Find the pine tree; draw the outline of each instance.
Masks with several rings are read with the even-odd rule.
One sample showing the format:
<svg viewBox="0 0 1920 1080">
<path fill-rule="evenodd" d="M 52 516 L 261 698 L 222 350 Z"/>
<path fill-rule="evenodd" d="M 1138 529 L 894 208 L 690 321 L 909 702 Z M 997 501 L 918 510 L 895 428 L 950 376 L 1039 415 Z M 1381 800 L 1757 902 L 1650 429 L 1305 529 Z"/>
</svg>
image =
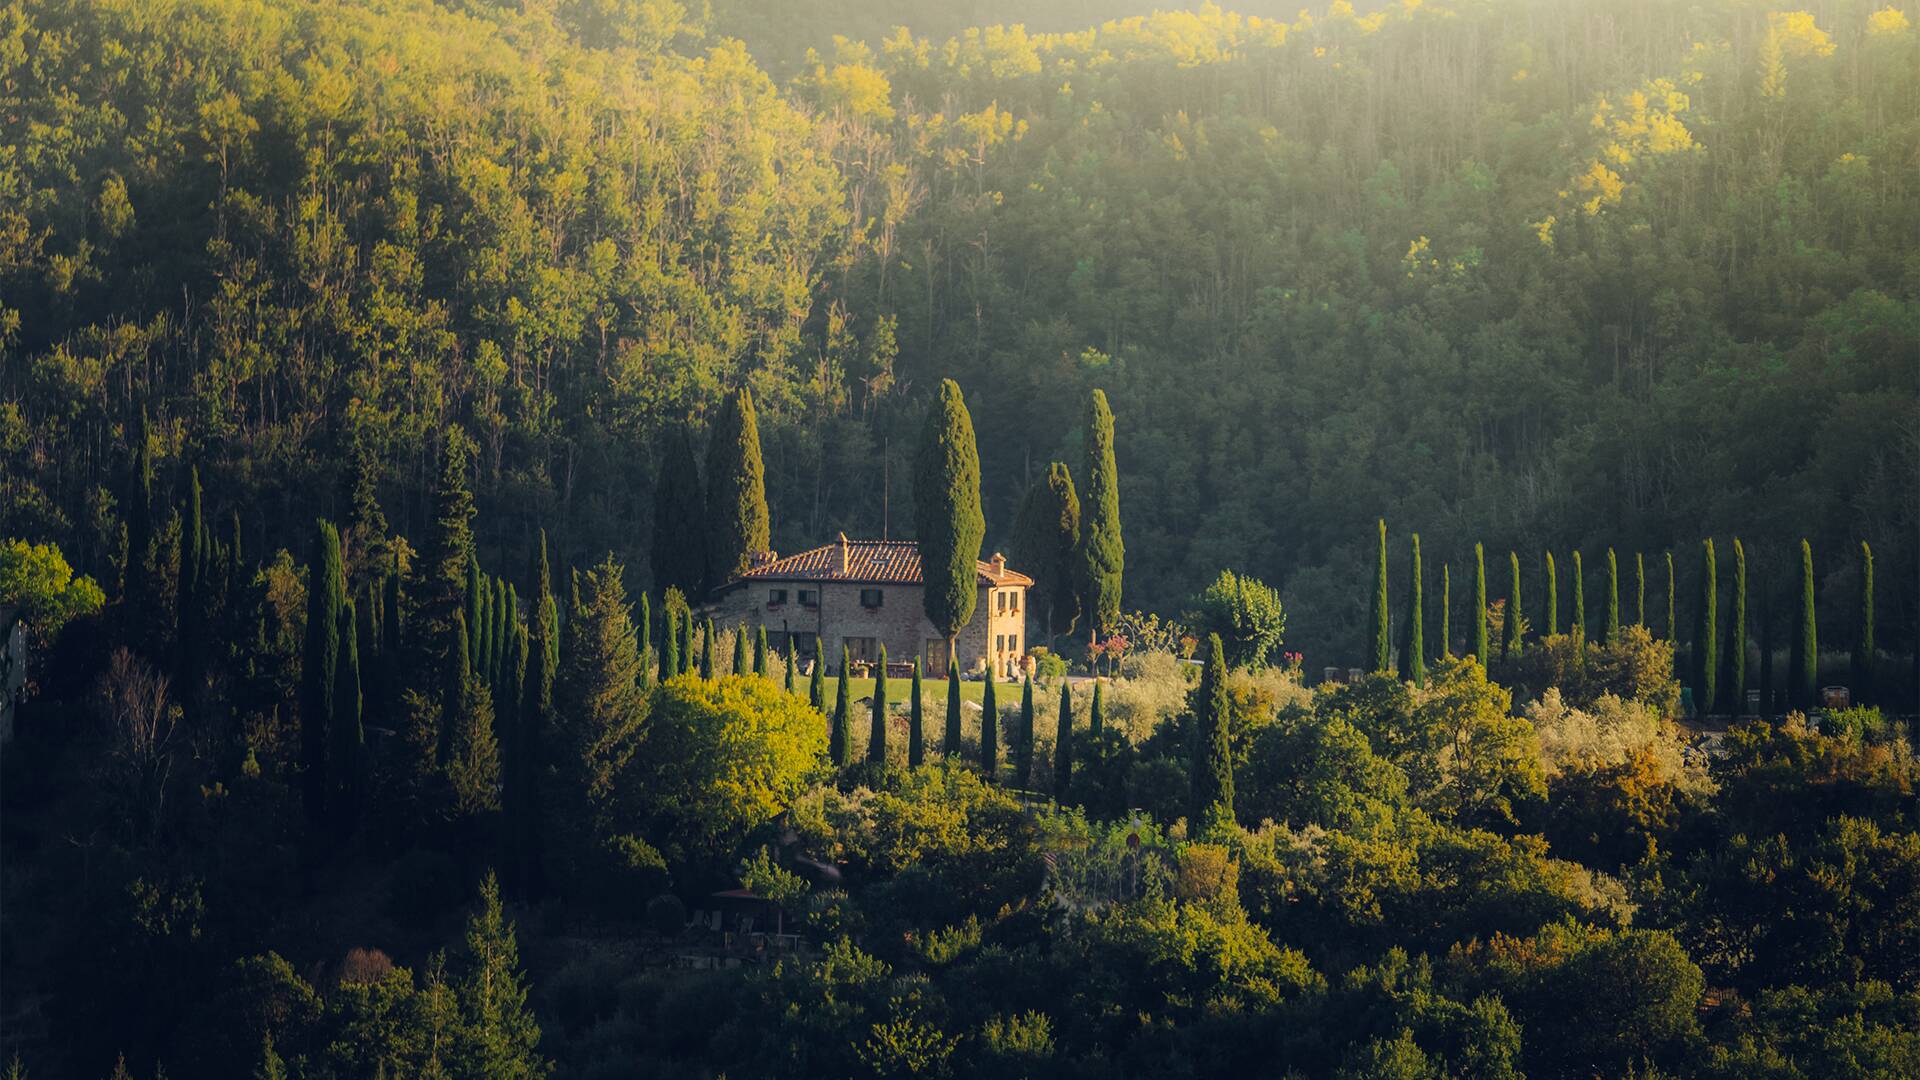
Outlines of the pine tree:
<svg viewBox="0 0 1920 1080">
<path fill-rule="evenodd" d="M 1558 609 L 1558 589 L 1557 570 L 1553 553 L 1548 550 L 1545 554 L 1545 590 L 1546 636 L 1556 636 L 1559 632 Z"/>
<path fill-rule="evenodd" d="M 449 1044 L 457 1055 L 454 1071 L 460 1075 L 517 1080 L 543 1080 L 552 1069 L 539 1050 L 541 1032 L 532 1009 L 527 1004 L 528 982 L 520 967 L 514 926 L 505 918 L 497 880 L 491 871 L 482 881 L 479 908 L 468 919 L 461 976 L 454 990 L 468 1038 Z"/>
<path fill-rule="evenodd" d="M 1192 744 L 1190 827 L 1192 835 L 1199 836 L 1217 824 L 1230 824 L 1234 819 L 1234 783 L 1229 745 L 1230 712 L 1224 647 L 1218 634 L 1209 634 L 1199 689 L 1195 698 L 1195 731 Z"/>
<path fill-rule="evenodd" d="M 705 554 L 708 541 L 705 531 L 705 500 L 691 440 L 684 427 L 675 427 L 662 438 L 661 453 L 662 463 L 655 485 L 652 558 L 653 580 L 663 599 L 670 589 L 677 589 L 685 596 L 701 596 L 706 574 Z M 665 677 L 681 672 L 677 668 Z"/>
<path fill-rule="evenodd" d="M 850 702 L 850 659 L 848 651 L 843 644 L 842 657 L 837 683 L 836 703 L 831 720 L 829 744 L 829 761 L 836 767 L 846 766 L 850 759 L 850 722 L 849 718 Z"/>
<path fill-rule="evenodd" d="M 1024 681 L 1019 714 L 1020 729 L 1014 738 L 1014 787 L 1023 790 L 1030 789 L 1032 784 L 1032 769 L 1036 743 L 1035 736 L 1036 716 L 1033 698 L 1033 684 L 1030 675 Z"/>
<path fill-rule="evenodd" d="M 446 771 L 452 795 L 452 810 L 458 817 L 471 818 L 498 808 L 501 779 L 499 750 L 491 694 L 480 673 L 462 650 L 463 635 L 455 635 L 449 652 L 448 677 L 450 692 L 443 707 L 442 730 L 447 733 Z M 456 630 L 462 630 L 463 615 L 456 615 Z"/>
<path fill-rule="evenodd" d="M 1745 712 L 1747 674 L 1746 670 L 1747 648 L 1747 577 L 1746 559 L 1742 542 L 1736 537 L 1733 541 L 1734 569 L 1731 618 L 1729 628 L 1723 710 L 1737 716 Z"/>
<path fill-rule="evenodd" d="M 333 697 L 333 711 L 329 728 L 331 748 L 328 772 L 333 803 L 331 818 L 342 835 L 351 832 L 358 815 L 365 742 L 356 606 L 351 599 L 343 599 L 338 615 L 339 625 L 336 634 L 339 646 Z"/>
<path fill-rule="evenodd" d="M 1426 679 L 1426 664 L 1424 638 L 1424 618 L 1421 555 L 1419 533 L 1414 533 L 1411 537 L 1409 600 L 1404 649 L 1404 674 L 1416 686 L 1424 686 Z"/>
<path fill-rule="evenodd" d="M 1374 583 L 1369 624 L 1371 636 L 1369 652 L 1370 670 L 1376 674 L 1391 671 L 1391 655 L 1387 555 L 1387 530 L 1383 519 L 1378 519 Z"/>
<path fill-rule="evenodd" d="M 1031 592 L 1050 642 L 1073 631 L 1080 613 L 1076 585 L 1079 570 L 1076 564 L 1081 538 L 1081 508 L 1068 467 L 1061 462 L 1050 463 L 1046 475 L 1031 483 L 1016 518 L 1011 552 L 1015 559 L 1037 583 Z"/>
<path fill-rule="evenodd" d="M 1088 621 L 1088 630 L 1096 636 L 1111 627 L 1121 610 L 1125 550 L 1120 519 L 1117 468 L 1115 461 L 1115 423 L 1104 391 L 1095 388 L 1090 395 L 1087 419 L 1086 497 L 1083 506 L 1080 570 L 1081 612 Z"/>
<path fill-rule="evenodd" d="M 824 685 L 825 655 L 821 639 L 816 634 L 813 655 L 814 659 L 809 686 L 809 703 L 815 710 L 824 711 L 825 705 Z"/>
<path fill-rule="evenodd" d="M 872 705 L 867 757 L 870 762 L 884 764 L 886 760 L 889 711 L 886 676 L 887 654 L 883 643 L 873 674 L 874 683 L 871 701 Z"/>
<path fill-rule="evenodd" d="M 1855 702 L 1863 704 L 1874 697 L 1873 684 L 1875 650 L 1874 572 L 1873 553 L 1868 543 L 1863 540 L 1860 545 L 1861 561 L 1861 623 L 1852 660 L 1852 678 Z"/>
<path fill-rule="evenodd" d="M 1667 574 L 1666 603 L 1666 639 L 1670 642 L 1677 642 L 1676 591 L 1676 577 L 1674 560 L 1670 550 L 1664 554 Z"/>
<path fill-rule="evenodd" d="M 1520 564 L 1516 552 L 1510 551 L 1510 591 L 1504 621 L 1504 632 L 1502 642 L 1502 659 L 1507 660 L 1519 657 L 1523 652 L 1523 626 L 1524 620 L 1521 585 Z"/>
<path fill-rule="evenodd" d="M 1069 682 L 1063 678 L 1057 720 L 1054 767 L 1054 793 L 1056 801 L 1067 806 L 1070 795 L 1073 764 L 1073 749 L 1072 703 Z"/>
<path fill-rule="evenodd" d="M 1490 649 L 1487 601 L 1486 576 L 1483 545 L 1477 542 L 1474 549 L 1475 557 L 1475 576 L 1473 644 L 1474 655 L 1484 670 L 1490 659 Z"/>
<path fill-rule="evenodd" d="M 749 390 L 743 386 L 727 398 L 711 432 L 706 474 L 707 584 L 709 591 L 734 580 L 751 568 L 756 557 L 770 550 L 770 517 L 766 501 L 764 470 L 753 402 Z"/>
<path fill-rule="evenodd" d="M 917 768 L 924 763 L 924 724 L 922 666 L 920 658 L 916 657 L 913 662 L 910 689 L 910 700 L 908 766 Z"/>
<path fill-rule="evenodd" d="M 980 467 L 973 426 L 958 384 L 949 378 L 941 383 L 937 399 L 927 413 L 914 471 L 914 510 L 923 575 L 923 601 L 927 619 L 950 644 L 973 615 L 978 591 L 978 559 L 985 529 L 980 496 Z"/>
<path fill-rule="evenodd" d="M 1800 545 L 1801 565 L 1799 606 L 1795 632 L 1790 644 L 1790 687 L 1791 699 L 1796 708 L 1806 709 L 1814 707 L 1818 699 L 1818 643 L 1813 560 L 1809 541 L 1803 539 Z"/>
<path fill-rule="evenodd" d="M 1646 577 L 1643 553 L 1635 552 L 1635 626 L 1646 627 Z"/>
<path fill-rule="evenodd" d="M 999 757 L 998 712 L 995 674 L 990 663 L 985 671 L 981 728 L 980 759 L 982 770 L 988 783 L 996 783 Z"/>
<path fill-rule="evenodd" d="M 1450 630 L 1451 626 L 1451 606 L 1450 563 L 1443 563 L 1441 617 L 1440 630 L 1441 652 L 1442 658 L 1452 659 Z"/>
<path fill-rule="evenodd" d="M 1609 546 L 1606 555 L 1606 567 L 1605 620 L 1603 627 L 1602 643 L 1609 643 L 1618 641 L 1620 629 L 1619 576 L 1615 550 Z"/>
<path fill-rule="evenodd" d="M 632 622 L 622 567 L 608 555 L 601 564 L 578 576 L 579 598 L 565 627 L 567 641 L 555 689 L 552 746 L 542 758 L 555 763 L 550 800 L 542 799 L 557 812 L 550 820 L 563 824 L 572 837 L 597 847 L 598 837 L 613 835 L 616 780 L 638 747 L 650 697 L 638 683 L 641 664 L 637 630 Z M 568 853 L 583 861 L 594 856 L 577 849 Z"/>
<path fill-rule="evenodd" d="M 769 645 L 767 632 L 764 624 L 758 624 L 756 629 L 753 653 L 753 673 L 764 678 L 769 674 Z"/>
<path fill-rule="evenodd" d="M 1718 591 L 1716 558 L 1713 543 L 1710 537 L 1703 542 L 1701 587 L 1697 606 L 1698 616 L 1694 641 L 1693 667 L 1698 691 L 1697 709 L 1703 714 L 1713 711 L 1718 703 L 1717 694 L 1718 627 L 1717 608 Z"/>
<path fill-rule="evenodd" d="M 960 688 L 960 674 L 953 645 L 949 642 L 949 656 L 946 669 L 948 693 L 944 720 L 943 757 L 957 757 L 962 751 L 962 702 Z"/>
<path fill-rule="evenodd" d="M 1104 715 L 1102 682 L 1095 678 L 1092 702 L 1090 706 L 1089 723 L 1090 734 L 1096 738 L 1102 734 L 1104 725 Z"/>
<path fill-rule="evenodd" d="M 713 653 L 716 635 L 713 620 L 709 616 L 703 623 L 699 674 L 702 679 L 709 680 L 715 678 L 715 666 Z"/>
<path fill-rule="evenodd" d="M 473 497 L 466 484 L 473 445 L 459 428 L 449 426 L 444 433 L 439 472 L 433 497 L 434 513 L 424 551 L 414 565 L 417 579 L 408 590 L 413 594 L 414 638 L 425 652 L 416 671 L 417 685 L 430 685 L 428 680 L 439 673 L 454 612 L 466 602 L 470 563 L 473 559 L 472 519 L 475 513 Z"/>
<path fill-rule="evenodd" d="M 1575 635 L 1583 641 L 1587 638 L 1587 628 L 1584 588 L 1584 575 L 1583 554 L 1578 550 L 1574 550 L 1573 555 L 1572 583 L 1573 587 L 1574 609 L 1572 628 Z"/>
<path fill-rule="evenodd" d="M 748 647 L 748 640 L 745 625 L 742 623 L 737 626 L 733 637 L 734 643 L 732 661 L 732 675 L 743 676 L 750 672 L 750 661 Z"/>
<path fill-rule="evenodd" d="M 337 683 L 340 648 L 340 616 L 344 600 L 344 582 L 338 535 L 331 523 L 317 521 L 308 582 L 306 636 L 302 659 L 301 717 L 303 789 L 304 803 L 309 822 L 317 827 L 324 819 L 330 787 L 328 773 L 329 723 L 337 713 L 334 696 Z"/>
</svg>

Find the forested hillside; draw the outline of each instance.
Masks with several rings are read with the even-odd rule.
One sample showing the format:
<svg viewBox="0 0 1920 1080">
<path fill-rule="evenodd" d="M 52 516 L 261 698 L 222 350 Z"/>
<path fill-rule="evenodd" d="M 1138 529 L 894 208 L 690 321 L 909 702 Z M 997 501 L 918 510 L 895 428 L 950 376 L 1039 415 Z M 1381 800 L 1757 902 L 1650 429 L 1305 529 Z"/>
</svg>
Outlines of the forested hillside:
<svg viewBox="0 0 1920 1080">
<path fill-rule="evenodd" d="M 479 443 L 483 552 L 523 552 L 536 522 L 550 528 L 562 563 L 587 563 L 610 548 L 644 574 L 662 431 L 710 417 L 727 387 L 751 384 L 761 405 L 775 546 L 790 551 L 836 532 L 911 531 L 902 443 L 939 377 L 961 381 L 980 425 L 990 547 L 1005 544 L 1019 497 L 1051 460 L 1079 461 L 1072 418 L 1089 385 L 1106 388 L 1116 413 L 1130 556 L 1126 606 L 1177 611 L 1221 565 L 1281 583 L 1308 663 L 1357 657 L 1367 527 L 1377 514 L 1425 531 L 1430 560 L 1460 567 L 1474 538 L 1497 550 L 1611 546 L 1654 554 L 1714 534 L 1745 537 L 1760 591 L 1784 588 L 1805 533 L 1832 588 L 1853 586 L 1844 552 L 1863 537 L 1880 553 L 1889 645 L 1913 640 L 1920 428 L 1912 358 L 1920 347 L 1920 35 L 1900 10 L 1846 2 L 1775 14 L 1749 5 L 1405 3 L 1359 12 L 1344 3 L 1275 23 L 1205 7 L 1044 36 L 1005 26 L 936 40 L 853 21 L 846 41 L 777 86 L 729 32 L 791 50 L 780 13 L 722 4 L 712 26 L 674 4 L 300 3 L 289 0 L 16 0 L 0 18 L 0 449 L 5 455 L 0 532 L 59 540 L 86 570 L 108 577 L 135 420 L 151 415 L 161 488 L 177 491 L 195 462 L 215 503 L 251 506 L 248 540 L 270 549 L 345 498 L 341 446 L 369 443 L 397 523 L 417 525 L 441 422 L 460 423 Z"/>
</svg>

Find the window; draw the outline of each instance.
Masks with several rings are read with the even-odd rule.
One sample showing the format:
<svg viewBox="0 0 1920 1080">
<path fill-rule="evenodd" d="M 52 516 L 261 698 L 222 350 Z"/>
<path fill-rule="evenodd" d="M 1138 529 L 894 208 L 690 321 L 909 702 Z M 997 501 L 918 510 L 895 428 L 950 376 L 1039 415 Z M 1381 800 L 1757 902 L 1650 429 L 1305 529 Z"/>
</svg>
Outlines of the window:
<svg viewBox="0 0 1920 1080">
<path fill-rule="evenodd" d="M 947 674 L 947 663 L 948 655 L 947 642 L 943 639 L 926 639 L 926 658 L 925 671 L 933 677 L 944 678 Z"/>
<path fill-rule="evenodd" d="M 1019 651 L 1019 636 L 1015 634 L 1008 636 L 1008 651 L 1017 654 Z"/>
<path fill-rule="evenodd" d="M 1017 590 L 1013 590 L 1009 592 L 1008 613 L 1017 614 L 1020 610 L 1021 593 Z"/>
<path fill-rule="evenodd" d="M 1005 652 L 1006 646 L 1006 639 L 1005 635 L 997 635 L 995 639 L 995 652 L 1000 653 Z"/>
<path fill-rule="evenodd" d="M 883 590 L 876 588 L 860 590 L 860 601 L 863 606 L 869 608 L 880 608 L 883 604 Z"/>
<path fill-rule="evenodd" d="M 798 590 L 798 601 L 804 607 L 813 608 L 817 607 L 819 602 L 816 590 L 804 589 Z"/>
<path fill-rule="evenodd" d="M 996 611 L 1003 613 L 1007 610 L 1007 592 L 1000 590 L 995 590 L 996 604 Z"/>
<path fill-rule="evenodd" d="M 773 607 L 784 605 L 788 599 L 788 590 L 784 588 L 776 588 L 769 591 L 768 606 Z"/>
<path fill-rule="evenodd" d="M 847 637 L 842 639 L 847 651 L 848 657 L 851 662 L 872 662 L 877 658 L 878 646 L 878 638 L 868 637 Z"/>
</svg>

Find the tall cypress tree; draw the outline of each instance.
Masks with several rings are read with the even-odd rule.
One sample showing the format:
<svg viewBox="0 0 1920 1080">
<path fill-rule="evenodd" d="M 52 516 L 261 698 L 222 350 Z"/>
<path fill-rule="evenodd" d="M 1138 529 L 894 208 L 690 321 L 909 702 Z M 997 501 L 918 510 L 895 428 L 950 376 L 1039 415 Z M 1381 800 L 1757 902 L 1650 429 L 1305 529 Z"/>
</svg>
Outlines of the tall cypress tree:
<svg viewBox="0 0 1920 1080">
<path fill-rule="evenodd" d="M 1795 632 L 1790 644 L 1790 691 L 1793 704 L 1803 710 L 1816 705 L 1818 690 L 1818 643 L 1813 560 L 1809 541 L 1803 539 L 1800 544 L 1801 566 L 1798 613 Z"/>
<path fill-rule="evenodd" d="M 1473 654 L 1484 671 L 1490 659 L 1490 648 L 1487 607 L 1487 587 L 1483 545 L 1477 542 L 1474 548 L 1475 562 Z"/>
<path fill-rule="evenodd" d="M 485 610 L 488 592 L 480 574 L 477 558 L 469 557 L 465 578 L 465 624 L 468 630 L 468 639 L 465 643 L 470 664 L 475 665 L 471 670 L 478 670 L 478 659 L 485 655 L 484 636 L 486 625 Z"/>
<path fill-rule="evenodd" d="M 390 557 L 391 565 L 384 581 L 384 596 L 381 608 L 381 641 L 385 654 L 382 665 L 380 690 L 381 708 L 391 711 L 397 702 L 402 674 L 402 663 L 406 653 L 407 643 L 404 637 L 402 602 L 402 580 L 400 554 L 396 551 Z"/>
<path fill-rule="evenodd" d="M 796 689 L 796 658 L 790 642 L 784 657 L 785 668 L 784 691 L 792 695 Z"/>
<path fill-rule="evenodd" d="M 825 671 L 825 656 L 823 644 L 820 637 L 815 636 L 814 660 L 809 685 L 809 704 L 817 710 L 824 711 L 825 705 L 824 675 Z"/>
<path fill-rule="evenodd" d="M 474 446 L 457 426 L 448 426 L 443 434 L 440 463 L 433 498 L 433 516 L 424 550 L 413 566 L 416 580 L 408 585 L 414 599 L 410 611 L 416 624 L 409 631 L 419 650 L 410 675 L 409 685 L 425 689 L 444 673 L 444 653 L 448 645 L 447 628 L 451 625 L 454 613 L 467 602 L 469 570 L 475 554 L 471 524 L 475 509 L 467 478 Z"/>
<path fill-rule="evenodd" d="M 1050 642 L 1059 636 L 1072 633 L 1080 614 L 1076 583 L 1080 571 L 1076 563 L 1081 540 L 1081 507 L 1068 466 L 1056 461 L 1050 464 L 1046 475 L 1031 483 L 1016 518 L 1010 554 L 1037 583 L 1030 592 L 1039 612 L 1044 630 Z"/>
<path fill-rule="evenodd" d="M 677 589 L 685 596 L 702 597 L 705 583 L 707 537 L 705 527 L 706 502 L 691 439 L 685 427 L 674 427 L 663 436 L 660 448 L 661 466 L 655 484 L 653 535 L 651 558 L 655 589 L 664 598 L 669 589 Z M 677 667 L 669 676 L 681 673 Z"/>
<path fill-rule="evenodd" d="M 1676 572 L 1672 553 L 1669 549 L 1664 555 L 1666 570 L 1666 603 L 1665 634 L 1666 640 L 1677 645 L 1676 586 Z"/>
<path fill-rule="evenodd" d="M 382 690 L 383 674 L 387 650 L 379 635 L 381 623 L 380 608 L 382 594 L 377 582 L 369 580 L 362 593 L 361 603 L 354 605 L 355 615 L 356 686 L 359 690 L 361 714 L 373 713 L 378 715 L 384 706 Z"/>
<path fill-rule="evenodd" d="M 737 676 L 742 676 L 747 674 L 751 671 L 746 628 L 744 623 L 739 623 L 736 628 L 732 661 L 732 673 Z"/>
<path fill-rule="evenodd" d="M 699 674 L 702 679 L 710 680 L 715 677 L 714 640 L 716 635 L 713 620 L 709 617 L 703 621 Z"/>
<path fill-rule="evenodd" d="M 1873 684 L 1875 650 L 1874 567 L 1871 546 L 1864 540 L 1860 543 L 1861 563 L 1861 622 L 1852 661 L 1852 679 L 1856 702 L 1863 704 L 1875 696 Z"/>
<path fill-rule="evenodd" d="M 679 674 L 681 667 L 679 617 L 671 606 L 663 606 L 662 617 L 662 643 L 659 670 L 661 680 L 665 681 Z"/>
<path fill-rule="evenodd" d="M 1036 717 L 1033 698 L 1033 684 L 1030 675 L 1024 681 L 1019 714 L 1020 729 L 1014 738 L 1014 786 L 1019 789 L 1030 789 L 1032 782 L 1032 767 L 1035 750 L 1035 733 Z"/>
<path fill-rule="evenodd" d="M 919 657 L 914 658 L 910 689 L 910 712 L 908 758 L 908 767 L 918 767 L 924 763 L 924 718 L 922 672 L 922 664 Z"/>
<path fill-rule="evenodd" d="M 1502 654 L 1503 660 L 1519 657 L 1523 651 L 1523 625 L 1524 619 L 1521 586 L 1520 565 L 1516 552 L 1510 551 L 1510 586 L 1502 644 Z"/>
<path fill-rule="evenodd" d="M 1717 608 L 1717 565 L 1713 541 L 1709 538 L 1703 541 L 1701 587 L 1697 605 L 1698 617 L 1694 642 L 1693 666 L 1698 694 L 1697 710 L 1703 714 L 1713 711 L 1717 704 L 1718 617 Z"/>
<path fill-rule="evenodd" d="M 1747 675 L 1746 671 L 1747 645 L 1747 574 L 1746 559 L 1742 542 L 1736 537 L 1733 541 L 1734 567 L 1731 619 L 1729 625 L 1725 688 L 1724 710 L 1737 716 L 1745 713 Z"/>
<path fill-rule="evenodd" d="M 1070 796 L 1074 754 L 1073 739 L 1072 704 L 1069 681 L 1062 679 L 1060 699 L 1057 718 L 1054 769 L 1054 794 L 1057 802 L 1065 806 Z"/>
<path fill-rule="evenodd" d="M 878 664 L 874 667 L 870 731 L 867 749 L 867 759 L 872 763 L 885 764 L 887 752 L 889 708 L 886 670 L 887 656 L 884 644 L 879 649 Z"/>
<path fill-rule="evenodd" d="M 998 755 L 999 751 L 997 694 L 994 668 L 990 663 L 986 669 L 984 685 L 980 750 L 980 761 L 983 772 L 988 783 L 997 783 Z"/>
<path fill-rule="evenodd" d="M 492 601 L 492 628 L 489 635 L 490 655 L 488 666 L 489 686 L 499 685 L 504 678 L 508 654 L 511 647 L 512 628 L 516 622 L 516 614 L 513 608 L 514 598 L 506 581 L 502 578 L 495 578 Z"/>
<path fill-rule="evenodd" d="M 1372 673 L 1385 673 L 1392 669 L 1387 558 L 1387 530 L 1383 519 L 1377 519 L 1377 544 L 1374 579 L 1369 620 L 1370 638 L 1368 659 Z"/>
<path fill-rule="evenodd" d="M 202 615 L 200 595 L 201 574 L 206 562 L 208 536 L 202 513 L 202 490 L 197 465 L 190 468 L 187 512 L 182 531 L 182 556 L 178 567 L 175 641 L 179 657 L 178 676 L 189 697 L 193 696 L 199 672 L 198 642 L 207 631 L 196 624 Z"/>
<path fill-rule="evenodd" d="M 1643 627 L 1647 626 L 1646 617 L 1646 578 L 1643 552 L 1635 552 L 1635 625 Z"/>
<path fill-rule="evenodd" d="M 1763 584 L 1759 587 L 1759 622 L 1760 656 L 1759 683 L 1761 694 L 1760 715 L 1771 720 L 1775 703 L 1777 631 L 1777 593 Z"/>
<path fill-rule="evenodd" d="M 1557 570 L 1553 553 L 1548 550 L 1545 554 L 1545 588 L 1546 636 L 1556 636 L 1559 631 L 1558 608 L 1558 591 Z"/>
<path fill-rule="evenodd" d="M 1104 713 L 1102 684 L 1099 679 L 1095 679 L 1089 717 L 1089 730 L 1091 735 L 1097 738 L 1103 732 L 1104 722 Z"/>
<path fill-rule="evenodd" d="M 336 829 L 343 834 L 351 831 L 357 818 L 361 786 L 360 781 L 365 741 L 362 717 L 362 702 L 356 606 L 351 599 L 343 599 L 338 613 L 339 623 L 336 634 L 339 645 L 333 694 L 333 710 L 329 730 L 331 748 L 328 769 L 333 805 L 331 817 Z"/>
<path fill-rule="evenodd" d="M 829 761 L 836 767 L 844 767 L 849 761 L 850 662 L 847 648 L 843 646 L 841 663 L 837 683 L 836 703 L 831 719 L 829 745 Z"/>
<path fill-rule="evenodd" d="M 302 745 L 302 789 L 305 809 L 310 823 L 317 827 L 324 819 L 330 787 L 328 772 L 329 726 L 337 711 L 334 697 L 337 683 L 340 648 L 340 616 L 344 599 L 344 579 L 338 533 L 330 523 L 320 519 L 316 527 L 309 569 L 306 632 L 302 661 L 301 725 Z"/>
<path fill-rule="evenodd" d="M 154 470 L 151 448 L 151 434 L 148 416 L 143 403 L 134 443 L 126 503 L 128 521 L 124 592 L 133 607 L 144 609 L 150 601 L 152 583 L 147 578 L 146 554 L 153 540 L 152 485 Z"/>
<path fill-rule="evenodd" d="M 653 681 L 656 665 L 655 648 L 653 642 L 653 622 L 651 601 L 648 593 L 642 590 L 638 599 L 638 615 L 636 626 L 639 642 L 643 685 L 648 685 Z"/>
<path fill-rule="evenodd" d="M 972 422 L 957 382 L 943 379 L 937 398 L 927 413 L 914 471 L 914 511 L 923 575 L 923 603 L 928 620 L 950 644 L 975 611 L 978 587 L 978 559 L 985 532 L 980 496 L 980 466 Z"/>
<path fill-rule="evenodd" d="M 539 532 L 531 563 L 525 676 L 506 764 L 503 793 L 512 848 L 521 886 L 528 895 L 538 895 L 542 884 L 541 863 L 544 793 L 542 786 L 548 763 L 554 759 L 549 746 L 554 724 L 554 701 L 558 648 L 557 606 L 553 593 L 545 529 Z"/>
<path fill-rule="evenodd" d="M 1443 563 L 1441 617 L 1440 629 L 1441 653 L 1443 658 L 1451 659 L 1453 655 L 1451 651 L 1451 606 L 1450 563 Z"/>
<path fill-rule="evenodd" d="M 1093 636 L 1110 628 L 1121 610 L 1124 563 L 1124 545 L 1121 528 L 1115 446 L 1115 423 L 1103 390 L 1092 390 L 1087 413 L 1087 462 L 1085 473 L 1087 488 L 1083 505 L 1080 571 L 1081 609 Z"/>
<path fill-rule="evenodd" d="M 1606 555 L 1606 568 L 1605 621 L 1603 625 L 1603 644 L 1617 641 L 1620 629 L 1620 612 L 1617 557 L 1614 548 L 1608 547 Z"/>
<path fill-rule="evenodd" d="M 1404 673 L 1415 686 L 1424 686 L 1426 675 L 1423 596 L 1420 538 L 1418 532 L 1411 535 L 1409 601 L 1405 632 L 1404 660 Z"/>
<path fill-rule="evenodd" d="M 1572 578 L 1574 602 L 1573 630 L 1583 641 L 1587 636 L 1586 609 L 1584 595 L 1584 569 L 1582 553 L 1576 549 L 1573 553 L 1573 563 Z"/>
<path fill-rule="evenodd" d="M 764 624 L 757 624 L 756 629 L 753 653 L 753 673 L 764 678 L 769 674 L 769 643 L 766 629 Z"/>
<path fill-rule="evenodd" d="M 1234 784 L 1229 743 L 1229 702 L 1224 647 L 1218 634 L 1209 634 L 1199 689 L 1195 701 L 1196 726 L 1192 746 L 1190 821 L 1193 834 L 1200 835 L 1213 825 L 1231 823 L 1234 818 Z"/>
<path fill-rule="evenodd" d="M 753 402 L 748 388 L 736 390 L 726 401 L 711 433 L 706 478 L 708 589 L 716 588 L 739 577 L 750 568 L 755 557 L 770 550 L 770 517 L 766 501 L 764 470 Z"/>
<path fill-rule="evenodd" d="M 943 756 L 957 757 L 962 749 L 962 701 L 960 689 L 960 680 L 956 654 L 953 645 L 949 642 L 949 655 L 946 668 L 947 678 L 947 701 L 944 721 Z"/>
</svg>

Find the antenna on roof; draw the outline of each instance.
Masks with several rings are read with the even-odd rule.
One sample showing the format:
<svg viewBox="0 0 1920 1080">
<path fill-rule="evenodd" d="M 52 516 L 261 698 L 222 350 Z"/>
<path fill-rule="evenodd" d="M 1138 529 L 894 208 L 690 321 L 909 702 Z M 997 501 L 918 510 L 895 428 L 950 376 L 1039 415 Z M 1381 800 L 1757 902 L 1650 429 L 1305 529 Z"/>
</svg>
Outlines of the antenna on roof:
<svg viewBox="0 0 1920 1080">
<path fill-rule="evenodd" d="M 889 450 L 890 434 L 883 434 L 883 522 L 882 537 L 883 541 L 889 539 L 890 497 L 890 455 Z"/>
</svg>

